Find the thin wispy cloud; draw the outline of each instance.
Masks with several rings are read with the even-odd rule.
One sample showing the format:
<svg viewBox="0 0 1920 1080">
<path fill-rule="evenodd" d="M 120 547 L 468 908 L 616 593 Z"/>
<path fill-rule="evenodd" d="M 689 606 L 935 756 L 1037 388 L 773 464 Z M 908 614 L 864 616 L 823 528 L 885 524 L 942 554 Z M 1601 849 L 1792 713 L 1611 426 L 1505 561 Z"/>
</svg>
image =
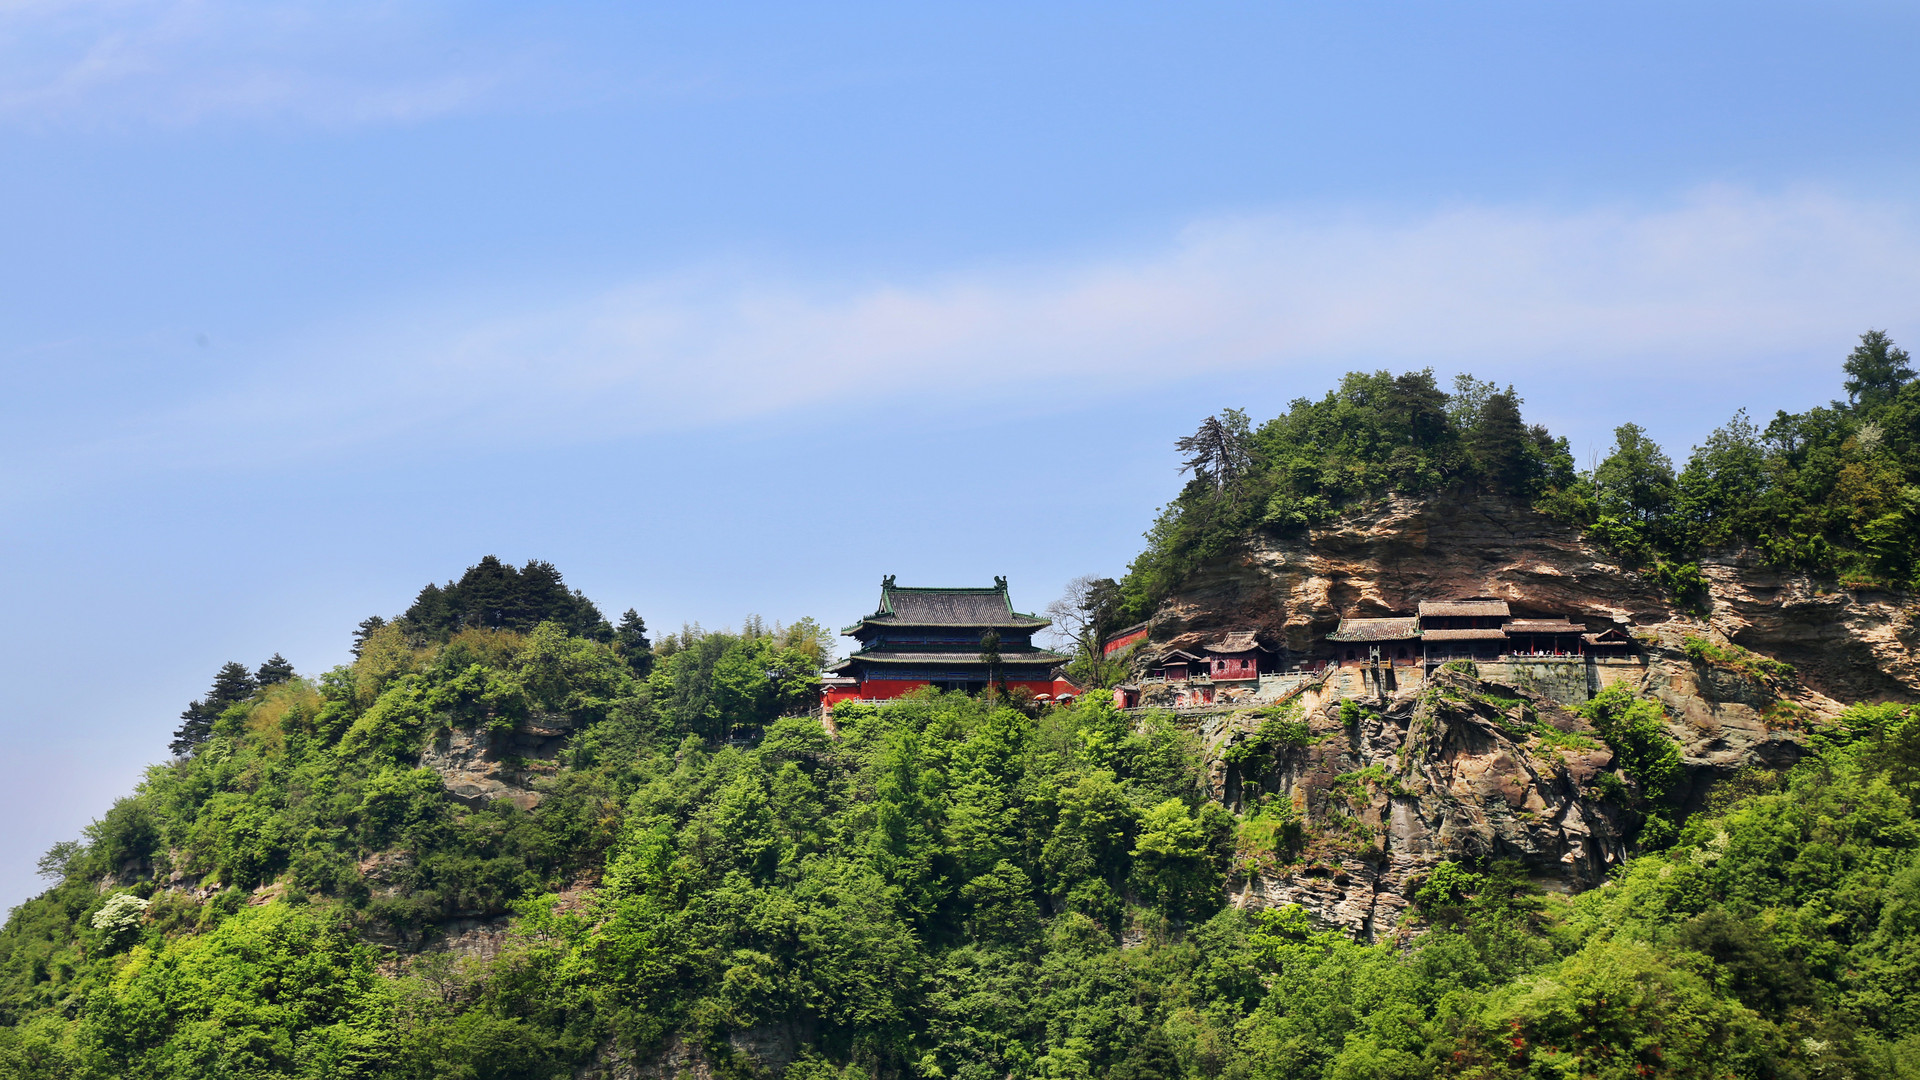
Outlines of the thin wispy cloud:
<svg viewBox="0 0 1920 1080">
<path fill-rule="evenodd" d="M 290 120 L 333 126 L 414 121 L 469 107 L 531 72 L 533 53 L 454 33 L 440 6 L 402 3 L 173 0 L 14 0 L 0 4 L 0 121 L 33 126 L 145 123 L 174 126 L 224 118 Z"/>
<path fill-rule="evenodd" d="M 241 387 L 129 419 L 110 440 L 70 449 L 87 459 L 206 466 L 325 456 L 387 446 L 609 439 L 727 424 L 813 409 L 860 417 L 893 400 L 987 403 L 1050 387 L 1074 387 L 1074 396 L 1139 392 L 1186 379 L 1253 370 L 1298 372 L 1306 388 L 1352 366 L 1434 366 L 1529 382 L 1542 377 L 1604 395 L 1745 369 L 1755 358 L 1829 354 L 1866 326 L 1912 325 L 1920 314 L 1920 229 L 1907 210 L 1813 194 L 1770 196 L 1715 189 L 1671 208 L 1563 213 L 1481 206 L 1394 221 L 1280 214 L 1199 222 L 1159 248 L 1124 257 L 960 272 L 908 282 L 832 286 L 736 267 L 702 269 L 517 311 L 410 313 L 281 352 Z"/>
</svg>

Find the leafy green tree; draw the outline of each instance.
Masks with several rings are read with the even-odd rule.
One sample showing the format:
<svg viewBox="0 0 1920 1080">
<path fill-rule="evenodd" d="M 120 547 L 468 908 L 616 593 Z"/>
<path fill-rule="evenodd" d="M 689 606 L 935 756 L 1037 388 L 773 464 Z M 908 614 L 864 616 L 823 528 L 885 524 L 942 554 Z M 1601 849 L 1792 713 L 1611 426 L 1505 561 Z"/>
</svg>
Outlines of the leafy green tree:
<svg viewBox="0 0 1920 1080">
<path fill-rule="evenodd" d="M 1593 472 L 1599 518 L 1593 529 L 1603 541 L 1618 550 L 1643 558 L 1651 556 L 1655 545 L 1664 538 L 1662 527 L 1673 504 L 1675 479 L 1670 458 L 1638 425 L 1628 423 L 1616 428 L 1614 448 Z"/>
<path fill-rule="evenodd" d="M 1135 879 L 1143 895 L 1174 919 L 1202 918 L 1219 907 L 1223 875 L 1215 857 L 1214 839 L 1205 816 L 1196 817 L 1181 799 L 1169 799 L 1148 810 L 1142 820 L 1133 855 L 1136 860 Z"/>
<path fill-rule="evenodd" d="M 1860 343 L 1852 350 L 1843 365 L 1847 377 L 1843 384 L 1850 403 L 1869 413 L 1892 401 L 1902 387 L 1915 379 L 1910 354 L 1895 345 L 1885 331 L 1869 330 L 1861 335 Z"/>
<path fill-rule="evenodd" d="M 1696 447 L 1675 487 L 1675 505 L 1682 527 L 1695 545 L 1724 545 L 1750 532 L 1768 488 L 1766 458 L 1759 431 L 1742 408 L 1727 424 L 1715 430 L 1702 446 Z"/>
<path fill-rule="evenodd" d="M 1641 842 L 1655 846 L 1667 839 L 1671 828 L 1663 802 L 1674 792 L 1683 775 L 1683 761 L 1680 747 L 1666 731 L 1664 708 L 1655 700 L 1636 698 L 1625 685 L 1615 683 L 1578 708 L 1615 752 L 1615 764 L 1634 785 L 1635 804 L 1646 810 L 1647 822 L 1642 831 Z"/>
<path fill-rule="evenodd" d="M 1475 431 L 1488 401 L 1501 391 L 1496 384 L 1478 379 L 1468 373 L 1459 373 L 1453 380 L 1453 389 L 1446 406 L 1452 427 L 1464 437 L 1470 439 Z"/>
</svg>

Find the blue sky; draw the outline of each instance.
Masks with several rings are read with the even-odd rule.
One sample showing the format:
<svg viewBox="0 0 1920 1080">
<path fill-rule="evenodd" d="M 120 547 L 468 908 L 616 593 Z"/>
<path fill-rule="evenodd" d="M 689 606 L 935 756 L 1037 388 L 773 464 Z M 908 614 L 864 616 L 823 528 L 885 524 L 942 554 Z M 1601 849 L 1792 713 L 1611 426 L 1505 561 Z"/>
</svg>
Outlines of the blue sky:
<svg viewBox="0 0 1920 1080">
<path fill-rule="evenodd" d="M 23 0 L 0 8 L 0 545 L 8 571 L 0 726 L 15 765 L 0 802 L 0 903 L 35 892 L 31 861 L 127 791 L 221 662 L 283 653 L 309 674 L 345 660 L 351 627 L 486 555 L 550 558 L 609 613 L 636 606 L 655 628 L 814 616 L 840 625 L 870 607 L 883 572 L 917 584 L 1012 580 L 1017 602 L 1040 609 L 1072 575 L 1122 571 L 1155 509 L 1178 487 L 1171 441 L 1223 405 L 1267 417 L 1354 367 L 1431 367 L 1516 384 L 1531 417 L 1570 437 L 1583 459 L 1634 419 L 1680 455 L 1738 407 L 1798 409 L 1837 395 L 1839 360 L 1864 328 L 1920 342 L 1920 83 L 1911 77 L 1920 10 L 1906 4 L 1548 4 L 568 5 Z"/>
</svg>

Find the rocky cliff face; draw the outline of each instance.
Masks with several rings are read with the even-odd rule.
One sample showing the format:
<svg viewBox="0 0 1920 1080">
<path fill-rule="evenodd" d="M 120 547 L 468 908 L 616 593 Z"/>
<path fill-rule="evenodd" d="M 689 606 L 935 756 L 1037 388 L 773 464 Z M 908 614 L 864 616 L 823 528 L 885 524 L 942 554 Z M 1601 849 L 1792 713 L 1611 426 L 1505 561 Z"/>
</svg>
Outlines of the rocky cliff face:
<svg viewBox="0 0 1920 1080">
<path fill-rule="evenodd" d="M 1195 645 L 1225 630 L 1253 629 L 1292 662 L 1308 660 L 1341 617 L 1411 614 L 1421 599 L 1504 598 L 1517 614 L 1565 615 L 1595 631 L 1616 626 L 1634 635 L 1639 656 L 1602 674 L 1664 704 L 1669 734 L 1682 746 L 1688 781 L 1681 802 L 1697 807 L 1715 782 L 1746 766 L 1778 767 L 1795 761 L 1808 730 L 1855 701 L 1920 699 L 1920 610 L 1912 597 L 1854 592 L 1759 566 L 1738 552 L 1702 561 L 1712 596 L 1704 613 L 1681 611 L 1651 577 L 1628 570 L 1566 527 L 1506 498 L 1470 500 L 1388 499 L 1300 537 L 1259 536 L 1192 578 L 1151 620 L 1154 645 Z M 1341 673 L 1311 687 L 1298 700 L 1314 741 L 1263 776 L 1243 777 L 1216 759 L 1216 795 L 1243 806 L 1262 798 L 1289 803 L 1306 824 L 1310 843 L 1294 863 L 1246 866 L 1234 886 L 1238 904 L 1300 903 L 1323 920 L 1373 937 L 1392 932 L 1415 884 L 1439 860 L 1475 856 L 1517 858 L 1548 887 L 1576 890 L 1597 883 L 1626 852 L 1627 822 L 1591 788 L 1592 776 L 1610 766 L 1607 753 L 1575 714 L 1523 686 L 1494 687 L 1460 676 L 1423 680 L 1413 677 L 1388 688 Z M 1246 714 L 1213 720 L 1215 755 L 1249 737 L 1261 718 Z M 1487 704 L 1519 700 L 1530 720 Z M 1715 645 L 1714 655 L 1689 654 L 1690 638 Z M 1756 658 L 1785 660 L 1795 671 L 1784 676 Z"/>
<path fill-rule="evenodd" d="M 1205 569 L 1163 605 L 1150 624 L 1154 643 L 1198 643 L 1215 630 L 1257 628 L 1265 641 L 1304 659 L 1341 617 L 1412 613 L 1419 600 L 1482 596 L 1506 599 L 1517 613 L 1566 615 L 1597 630 L 1615 624 L 1658 639 L 1656 660 L 1669 662 L 1667 641 L 1691 634 L 1718 638 L 1793 664 L 1800 675 L 1792 696 L 1823 712 L 1860 700 L 1910 700 L 1920 697 L 1920 623 L 1914 597 L 1840 590 L 1803 575 L 1767 570 L 1741 552 L 1722 553 L 1702 562 L 1711 586 L 1711 608 L 1703 618 L 1678 611 L 1655 580 L 1631 571 L 1583 540 L 1578 530 L 1550 519 L 1513 500 L 1490 496 L 1475 499 L 1390 498 L 1301 536 L 1255 536 L 1236 554 Z"/>
<path fill-rule="evenodd" d="M 507 799 L 523 810 L 530 810 L 545 797 L 535 789 L 536 782 L 557 773 L 556 757 L 574 728 L 565 716 L 537 715 L 509 730 L 497 731 L 481 725 L 457 726 L 437 739 L 421 754 L 420 765 L 438 772 L 449 795 L 475 807 L 499 799 Z"/>
<path fill-rule="evenodd" d="M 1307 729 L 1305 744 L 1282 752 L 1272 766 L 1248 771 L 1216 758 L 1213 795 L 1242 812 L 1294 823 L 1278 854 L 1243 855 L 1232 886 L 1237 904 L 1261 906 L 1298 903 L 1327 925 L 1342 926 L 1368 939 L 1393 934 L 1416 886 L 1443 859 L 1518 859 L 1535 880 L 1566 891 L 1598 884 L 1627 853 L 1625 836 L 1631 821 L 1597 791 L 1594 781 L 1612 766 L 1612 755 L 1585 720 L 1552 702 L 1461 672 L 1442 670 L 1432 679 L 1388 697 L 1352 698 L 1323 683 L 1293 704 Z M 1223 752 L 1255 735 L 1234 728 L 1216 745 Z"/>
</svg>

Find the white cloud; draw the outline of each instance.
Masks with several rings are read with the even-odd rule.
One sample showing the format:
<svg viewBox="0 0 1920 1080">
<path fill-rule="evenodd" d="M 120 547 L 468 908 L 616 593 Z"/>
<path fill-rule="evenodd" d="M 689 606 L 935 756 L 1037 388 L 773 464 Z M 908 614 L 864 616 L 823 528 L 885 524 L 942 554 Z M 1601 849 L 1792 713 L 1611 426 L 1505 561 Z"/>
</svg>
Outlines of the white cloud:
<svg viewBox="0 0 1920 1080">
<path fill-rule="evenodd" d="M 434 5 L 336 0 L 326 3 L 273 0 L 231 3 L 208 0 L 0 0 L 0 120 L 33 125 L 147 123 L 175 125 L 222 118 L 287 119 L 330 125 L 407 121 L 440 114 L 469 105 L 524 71 L 528 56 L 451 34 Z"/>
<path fill-rule="evenodd" d="M 1296 371 L 1310 393 L 1350 366 L 1432 366 L 1518 381 L 1533 401 L 1550 381 L 1567 408 L 1736 373 L 1792 356 L 1835 357 L 1862 328 L 1913 326 L 1920 313 L 1920 229 L 1905 209 L 1808 194 L 1771 197 L 1714 189 L 1669 209 L 1568 212 L 1469 207 L 1404 221 L 1280 214 L 1200 222 L 1157 249 L 1122 257 L 965 271 L 923 280 L 834 287 L 735 267 L 697 271 L 516 311 L 417 313 L 336 333 L 328 343 L 291 348 L 257 369 L 245 390 L 143 418 L 97 453 L 157 462 L 248 462 L 408 443 L 616 437 L 693 428 L 809 409 L 854 420 L 888 401 L 990 402 L 1055 387 L 1132 393 L 1211 373 Z"/>
</svg>

